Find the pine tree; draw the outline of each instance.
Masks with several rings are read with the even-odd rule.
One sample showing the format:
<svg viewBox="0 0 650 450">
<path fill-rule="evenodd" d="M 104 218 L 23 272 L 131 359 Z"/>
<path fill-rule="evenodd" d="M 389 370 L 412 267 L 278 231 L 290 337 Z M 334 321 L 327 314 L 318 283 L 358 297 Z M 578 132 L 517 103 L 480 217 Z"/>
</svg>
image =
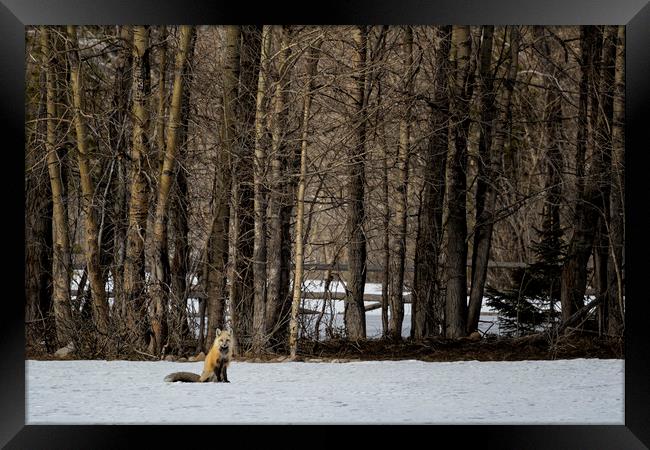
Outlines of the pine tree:
<svg viewBox="0 0 650 450">
<path fill-rule="evenodd" d="M 543 215 L 544 223 L 542 230 L 535 229 L 538 235 L 538 241 L 533 243 L 531 247 L 536 257 L 536 261 L 523 268 L 516 269 L 512 275 L 510 287 L 501 291 L 490 286 L 486 289 L 487 304 L 498 311 L 498 321 L 501 334 L 519 336 L 526 334 L 534 333 L 551 326 L 559 319 L 560 313 L 556 306 L 560 301 L 560 280 L 566 245 L 562 240 L 563 230 L 559 227 L 552 224 L 552 215 L 547 208 Z"/>
</svg>

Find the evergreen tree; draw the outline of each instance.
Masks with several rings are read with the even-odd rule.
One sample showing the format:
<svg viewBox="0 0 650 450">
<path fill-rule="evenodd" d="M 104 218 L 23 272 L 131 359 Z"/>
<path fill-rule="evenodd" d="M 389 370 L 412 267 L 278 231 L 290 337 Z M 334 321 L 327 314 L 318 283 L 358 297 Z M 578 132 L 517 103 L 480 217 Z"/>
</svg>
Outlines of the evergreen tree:
<svg viewBox="0 0 650 450">
<path fill-rule="evenodd" d="M 531 246 L 536 256 L 536 262 L 513 271 L 510 287 L 501 291 L 490 286 L 486 290 L 487 304 L 498 312 L 498 321 L 501 332 L 506 335 L 520 335 L 534 333 L 551 326 L 558 320 L 560 314 L 557 306 L 560 301 L 560 278 L 566 245 L 562 241 L 563 230 L 558 226 L 553 226 L 553 220 L 550 213 L 544 212 L 544 225 L 542 230 L 535 229 L 539 239 Z"/>
</svg>

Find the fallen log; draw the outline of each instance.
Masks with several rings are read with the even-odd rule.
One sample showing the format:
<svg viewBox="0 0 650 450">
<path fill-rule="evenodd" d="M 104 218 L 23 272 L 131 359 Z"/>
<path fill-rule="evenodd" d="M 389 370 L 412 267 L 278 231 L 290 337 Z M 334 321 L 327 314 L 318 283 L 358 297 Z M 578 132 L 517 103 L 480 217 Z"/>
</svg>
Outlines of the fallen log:
<svg viewBox="0 0 650 450">
<path fill-rule="evenodd" d="M 591 311 L 595 307 L 602 303 L 602 296 L 601 298 L 597 298 L 581 308 L 573 314 L 567 320 L 556 327 L 553 327 L 543 332 L 522 336 L 514 339 L 515 341 L 521 343 L 526 342 L 532 344 L 541 341 L 549 341 L 554 336 L 558 336 L 570 329 L 574 330 L 573 325 L 579 322 L 587 316 Z"/>
<path fill-rule="evenodd" d="M 577 323 L 582 319 L 595 307 L 602 303 L 603 297 L 598 297 L 586 305 L 581 308 L 567 319 L 567 320 L 559 325 L 557 332 L 559 334 L 565 331 L 569 327 L 571 327 Z"/>
<path fill-rule="evenodd" d="M 366 305 L 365 304 L 365 309 L 366 313 L 368 311 L 374 310 L 380 308 L 381 308 L 381 303 L 372 303 L 374 304 Z"/>
</svg>

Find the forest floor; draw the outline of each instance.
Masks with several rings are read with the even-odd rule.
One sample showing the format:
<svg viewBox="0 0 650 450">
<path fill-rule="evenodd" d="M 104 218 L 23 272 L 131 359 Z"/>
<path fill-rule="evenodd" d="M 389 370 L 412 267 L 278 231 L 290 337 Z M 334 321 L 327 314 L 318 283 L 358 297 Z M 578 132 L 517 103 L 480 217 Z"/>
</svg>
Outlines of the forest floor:
<svg viewBox="0 0 650 450">
<path fill-rule="evenodd" d="M 370 340 L 355 342 L 343 340 L 333 340 L 321 342 L 303 342 L 300 353 L 309 357 L 332 358 L 344 358 L 364 360 L 387 360 L 416 359 L 424 361 L 466 361 L 470 360 L 487 361 L 547 360 L 580 358 L 623 359 L 623 341 L 587 336 L 572 335 L 553 340 L 546 339 L 541 336 L 512 338 L 487 335 L 482 340 L 432 338 L 420 341 L 410 341 Z"/>
</svg>

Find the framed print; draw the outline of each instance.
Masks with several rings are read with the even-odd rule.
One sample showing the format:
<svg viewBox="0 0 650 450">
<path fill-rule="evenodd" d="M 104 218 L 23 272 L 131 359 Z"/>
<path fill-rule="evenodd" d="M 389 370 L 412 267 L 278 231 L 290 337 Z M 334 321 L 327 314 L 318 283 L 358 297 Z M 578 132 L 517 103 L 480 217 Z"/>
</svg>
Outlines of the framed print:
<svg viewBox="0 0 650 450">
<path fill-rule="evenodd" d="M 225 435 L 253 425 L 425 425 L 423 438 L 491 448 L 647 448 L 650 444 L 650 400 L 643 257 L 647 246 L 644 184 L 650 61 L 650 5 L 644 0 L 618 2 L 556 1 L 333 2 L 316 12 L 289 6 L 139 0 L 114 2 L 3 0 L 0 8 L 6 163 L 12 230 L 26 267 L 7 263 L 12 290 L 3 303 L 1 443 L 8 448 L 86 448 L 128 446 L 136 433 L 153 442 L 190 431 L 186 425 L 230 426 Z M 296 428 L 273 427 L 268 439 L 284 438 Z M 309 440 L 321 429 L 300 426 Z"/>
</svg>

